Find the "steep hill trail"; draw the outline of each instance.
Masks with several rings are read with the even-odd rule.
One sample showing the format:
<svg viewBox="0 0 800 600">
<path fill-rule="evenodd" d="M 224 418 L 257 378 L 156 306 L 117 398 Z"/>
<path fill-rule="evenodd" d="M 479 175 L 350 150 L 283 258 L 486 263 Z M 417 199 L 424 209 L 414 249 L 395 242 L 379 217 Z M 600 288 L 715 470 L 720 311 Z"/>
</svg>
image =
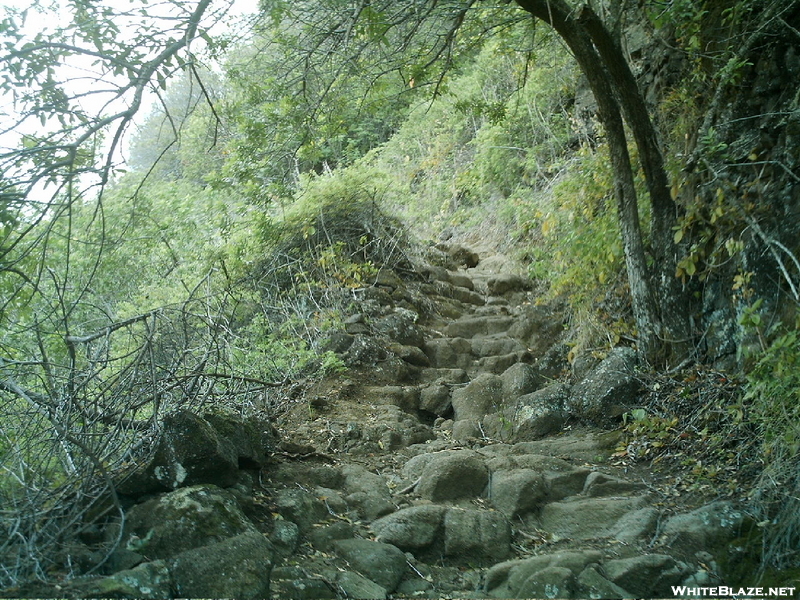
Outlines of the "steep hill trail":
<svg viewBox="0 0 800 600">
<path fill-rule="evenodd" d="M 133 465 L 116 486 L 125 519 L 110 509 L 105 520 L 86 527 L 80 543 L 65 549 L 66 564 L 89 575 L 68 580 L 62 587 L 35 586 L 12 590 L 15 597 L 137 598 L 222 597 L 308 600 L 321 598 L 665 598 L 710 595 L 702 590 L 720 585 L 754 585 L 753 523 L 732 500 L 687 503 L 645 465 L 629 460 L 637 448 L 621 448 L 620 415 L 636 407 L 642 387 L 633 349 L 616 347 L 604 359 L 567 361 L 564 318 L 557 306 L 541 305 L 513 263 L 501 255 L 453 244 L 432 249 L 414 268 L 382 269 L 371 284 L 353 290 L 344 330 L 329 335 L 323 345 L 350 367 L 345 373 L 298 385 L 274 424 L 210 405 L 204 412 L 178 411 L 165 417 L 154 451 Z"/>
<path fill-rule="evenodd" d="M 285 561 L 271 571 L 274 598 L 340 597 L 607 598 L 675 597 L 673 586 L 712 586 L 721 582 L 714 552 L 740 535 L 747 518 L 726 500 L 681 513 L 646 468 L 633 471 L 611 457 L 621 440 L 619 431 L 592 426 L 613 423 L 636 401 L 635 355 L 628 348 L 612 352 L 606 360 L 569 369 L 562 316 L 554 307 L 540 306 L 508 257 L 454 245 L 433 253 L 441 266 L 425 265 L 414 282 L 388 270 L 378 276 L 374 286 L 359 291 L 344 333 L 328 341 L 354 367 L 343 379 L 328 379 L 311 389 L 282 420 L 282 460 L 266 481 L 276 513 L 297 527 L 298 545 L 287 544 Z"/>
</svg>

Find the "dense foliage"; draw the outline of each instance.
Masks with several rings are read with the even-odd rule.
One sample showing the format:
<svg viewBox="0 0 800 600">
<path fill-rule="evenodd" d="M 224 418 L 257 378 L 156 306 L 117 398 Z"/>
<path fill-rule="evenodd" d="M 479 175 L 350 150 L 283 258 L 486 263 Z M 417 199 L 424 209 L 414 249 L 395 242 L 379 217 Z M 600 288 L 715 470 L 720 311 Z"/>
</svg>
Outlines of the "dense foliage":
<svg viewBox="0 0 800 600">
<path fill-rule="evenodd" d="M 33 32 L 30 23 L 51 14 L 43 1 L 23 11 L 8 8 L 0 24 L 3 108 L 0 195 L 0 490 L 0 588 L 29 578 L 64 576 L 58 554 L 83 516 L 114 494 L 112 476 L 169 409 L 223 401 L 246 411 L 275 411 L 281 403 L 280 384 L 345 368 L 338 358 L 320 350 L 320 339 L 339 326 L 351 289 L 367 285 L 383 265 L 408 266 L 409 230 L 418 237 L 479 236 L 525 261 L 546 296 L 567 301 L 573 315 L 573 357 L 642 339 L 641 320 L 631 302 L 629 248 L 621 236 L 614 151 L 585 78 L 559 35 L 518 6 L 470 2 L 365 4 L 355 15 L 349 2 L 266 2 L 246 23 L 246 38 L 213 29 L 230 11 L 229 2 L 133 2 L 128 10 L 77 0 L 59 8 L 62 24 Z M 671 286 L 688 298 L 693 330 L 680 342 L 690 349 L 673 374 L 693 360 L 744 373 L 741 424 L 759 432 L 764 474 L 752 492 L 765 521 L 781 519 L 765 557 L 776 566 L 796 565 L 799 528 L 796 508 L 798 452 L 797 306 L 800 286 L 796 218 L 800 211 L 800 108 L 796 92 L 799 3 L 774 0 L 641 1 L 641 10 L 622 10 L 622 2 L 590 2 L 625 49 L 661 138 L 673 203 L 669 256 L 656 244 L 665 224 L 654 221 L 650 172 L 636 167 L 643 146 L 634 134 L 626 145 L 650 284 L 658 292 Z M 672 424 L 669 406 L 646 423 Z"/>
</svg>

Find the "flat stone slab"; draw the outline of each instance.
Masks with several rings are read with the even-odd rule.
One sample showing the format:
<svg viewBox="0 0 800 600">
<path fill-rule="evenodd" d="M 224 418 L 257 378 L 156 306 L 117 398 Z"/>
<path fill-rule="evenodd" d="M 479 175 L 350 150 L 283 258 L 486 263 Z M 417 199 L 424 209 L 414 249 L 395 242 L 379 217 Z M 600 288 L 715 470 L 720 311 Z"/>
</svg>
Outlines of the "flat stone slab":
<svg viewBox="0 0 800 600">
<path fill-rule="evenodd" d="M 546 505 L 542 508 L 539 518 L 539 524 L 542 529 L 562 538 L 575 539 L 585 539 L 613 537 L 616 523 L 627 514 L 645 507 L 648 503 L 644 497 L 623 497 L 621 498 L 597 498 L 575 499 L 562 502 L 554 502 Z"/>
<path fill-rule="evenodd" d="M 451 337 L 471 338 L 479 335 L 488 335 L 502 333 L 508 331 L 514 322 L 514 318 L 506 316 L 480 317 L 469 317 L 460 319 L 447 325 L 444 332 Z"/>
</svg>

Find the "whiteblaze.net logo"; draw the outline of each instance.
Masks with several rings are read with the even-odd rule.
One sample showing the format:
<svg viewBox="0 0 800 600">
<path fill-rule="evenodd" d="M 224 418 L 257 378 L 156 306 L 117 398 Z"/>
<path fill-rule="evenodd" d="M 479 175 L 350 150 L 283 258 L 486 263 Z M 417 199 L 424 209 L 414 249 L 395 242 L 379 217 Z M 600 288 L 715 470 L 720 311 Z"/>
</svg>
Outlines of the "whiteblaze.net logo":
<svg viewBox="0 0 800 600">
<path fill-rule="evenodd" d="M 722 597 L 745 598 L 780 597 L 794 598 L 796 587 L 771 587 L 767 588 L 759 587 L 740 587 L 736 588 L 727 586 L 707 587 L 672 586 L 673 595 L 677 597 Z"/>
</svg>

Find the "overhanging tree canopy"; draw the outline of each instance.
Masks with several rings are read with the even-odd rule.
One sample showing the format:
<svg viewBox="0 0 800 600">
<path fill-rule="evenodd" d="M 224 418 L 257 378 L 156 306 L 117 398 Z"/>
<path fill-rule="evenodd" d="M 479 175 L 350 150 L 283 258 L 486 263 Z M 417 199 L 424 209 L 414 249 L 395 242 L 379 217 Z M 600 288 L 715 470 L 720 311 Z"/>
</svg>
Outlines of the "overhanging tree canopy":
<svg viewBox="0 0 800 600">
<path fill-rule="evenodd" d="M 296 61 L 284 66 L 313 116 L 318 99 L 330 94 L 337 84 L 353 78 L 355 70 L 368 87 L 389 74 L 400 77 L 410 89 L 431 86 L 437 92 L 457 55 L 497 28 L 519 20 L 520 9 L 553 27 L 571 50 L 594 92 L 611 151 L 615 191 L 636 322 L 643 354 L 656 362 L 676 362 L 687 355 L 690 336 L 684 292 L 672 273 L 680 257 L 672 236 L 678 211 L 670 193 L 657 133 L 621 46 L 618 29 L 626 10 L 625 3 L 570 2 L 566 0 L 520 0 L 514 5 L 489 6 L 477 0 L 346 3 L 333 0 L 321 3 L 276 1 L 262 3 L 262 12 L 285 30 L 285 40 L 294 40 Z M 1 88 L 14 103 L 13 117 L 4 131 L 23 131 L 36 119 L 42 126 L 28 129 L 19 148 L 8 148 L 0 157 L 3 223 L 16 225 L 24 211 L 27 225 L 68 211 L 70 203 L 87 192 L 75 185 L 89 176 L 100 195 L 111 174 L 119 145 L 135 114 L 140 110 L 146 89 L 160 90 L 177 71 L 193 69 L 192 44 L 201 38 L 209 43 L 208 24 L 224 16 L 231 2 L 173 0 L 155 5 L 144 3 L 125 12 L 78 0 L 70 5 L 71 22 L 45 33 L 28 36 L 24 23 L 42 9 L 36 4 L 26 11 L 10 12 L 0 26 L 7 41 L 2 61 L 6 72 Z M 31 237 L 32 227 L 6 227 L 0 250 L 4 274 L 17 276 L 17 284 L 6 284 L 9 299 L 34 282 L 40 275 L 18 265 L 45 241 Z M 651 202 L 650 247 L 643 242 L 624 122 L 632 131 Z M 64 76 L 60 63 L 78 59 L 90 62 L 95 73 Z M 102 109 L 97 115 L 82 105 L 91 98 L 102 98 Z"/>
</svg>

